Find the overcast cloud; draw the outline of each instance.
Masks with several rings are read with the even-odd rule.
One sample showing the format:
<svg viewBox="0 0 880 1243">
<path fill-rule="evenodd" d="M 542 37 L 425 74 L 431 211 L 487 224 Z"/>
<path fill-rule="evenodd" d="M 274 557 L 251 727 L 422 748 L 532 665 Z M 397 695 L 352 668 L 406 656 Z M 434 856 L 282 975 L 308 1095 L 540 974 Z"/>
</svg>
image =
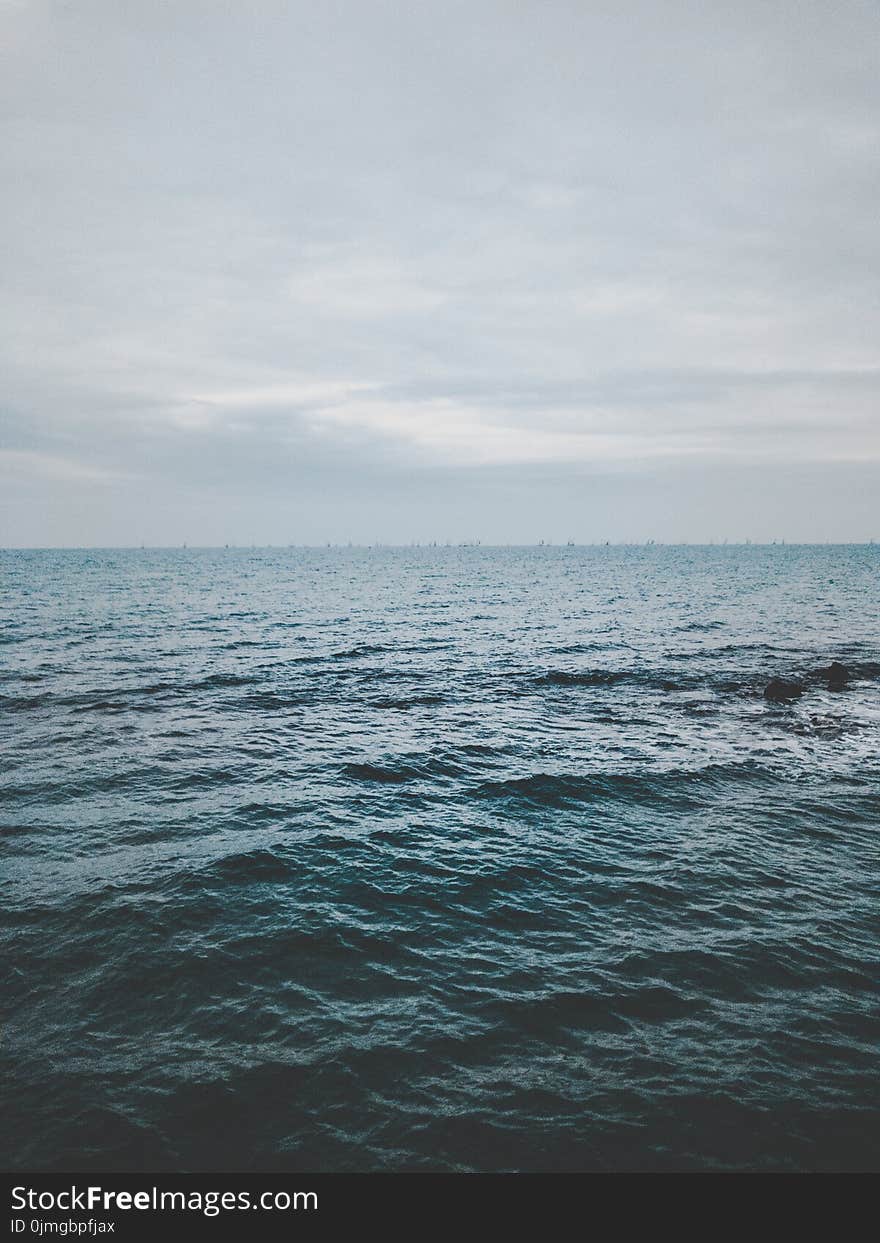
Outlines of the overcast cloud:
<svg viewBox="0 0 880 1243">
<path fill-rule="evenodd" d="M 880 7 L 872 0 L 617 1 L 360 0 L 227 3 L 192 0 L 0 0 L 4 262 L 0 328 L 0 542 L 6 545 L 447 540 L 880 538 Z"/>
</svg>

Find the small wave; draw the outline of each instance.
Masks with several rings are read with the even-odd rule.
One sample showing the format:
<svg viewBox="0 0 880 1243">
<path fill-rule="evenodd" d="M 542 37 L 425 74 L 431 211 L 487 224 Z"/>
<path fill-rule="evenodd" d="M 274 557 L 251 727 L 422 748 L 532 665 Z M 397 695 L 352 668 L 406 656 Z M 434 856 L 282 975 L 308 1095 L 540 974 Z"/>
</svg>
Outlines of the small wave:
<svg viewBox="0 0 880 1243">
<path fill-rule="evenodd" d="M 134 711 L 157 711 L 156 700 L 160 700 L 180 693 L 180 687 L 175 684 L 160 683 L 130 687 L 120 687 L 113 691 L 96 690 L 76 695 L 60 697 L 57 702 L 61 705 L 69 707 L 76 713 Z"/>
<path fill-rule="evenodd" d="M 291 693 L 280 694 L 276 692 L 264 691 L 247 695 L 233 701 L 228 705 L 232 710 L 247 711 L 251 710 L 273 712 L 280 711 L 301 706 L 302 702 L 301 697 Z"/>
<path fill-rule="evenodd" d="M 623 685 L 669 693 L 701 690 L 729 693 L 738 693 L 749 687 L 750 683 L 739 678 L 708 672 L 695 671 L 691 673 L 676 668 L 668 671 L 627 669 L 592 669 L 583 671 L 571 670 L 550 670 L 533 679 L 538 686 L 566 687 L 609 688 Z"/>
<path fill-rule="evenodd" d="M 369 782 L 390 783 L 402 783 L 410 779 L 414 774 L 410 771 L 403 769 L 390 769 L 367 763 L 350 763 L 343 767 L 344 774 L 356 780 Z"/>
<path fill-rule="evenodd" d="M 212 767 L 203 766 L 196 770 L 175 772 L 171 775 L 163 773 L 166 788 L 185 793 L 199 790 L 212 789 L 218 786 L 245 784 L 254 780 L 252 775 L 243 765 L 235 768 L 222 766 Z"/>
<path fill-rule="evenodd" d="M 464 765 L 447 756 L 440 758 L 426 758 L 415 761 L 401 758 L 382 765 L 367 762 L 345 764 L 341 771 L 347 776 L 357 781 L 393 784 L 401 784 L 408 781 L 461 777 L 467 770 Z"/>
<path fill-rule="evenodd" d="M 615 776 L 589 778 L 539 773 L 527 777 L 485 782 L 471 792 L 475 798 L 511 800 L 545 806 L 562 806 L 572 803 L 613 800 L 625 796 L 645 797 L 645 782 L 637 778 L 625 776 Z"/>
<path fill-rule="evenodd" d="M 624 684 L 665 691 L 687 690 L 710 684 L 710 678 L 699 674 L 689 675 L 679 671 L 666 673 L 650 670 L 625 669 L 621 670 L 593 669 L 584 671 L 550 670 L 536 679 L 538 685 L 565 687 L 585 687 L 606 688 Z"/>
<path fill-rule="evenodd" d="M 192 683 L 187 689 L 194 690 L 254 685 L 262 679 L 252 674 L 240 674 L 228 672 L 219 672 L 209 675 L 198 682 Z"/>
<path fill-rule="evenodd" d="M 695 621 L 677 628 L 678 632 L 682 633 L 693 632 L 709 632 L 726 628 L 726 623 L 717 620 L 704 622 Z"/>
<path fill-rule="evenodd" d="M 600 642 L 576 642 L 567 644 L 555 644 L 549 651 L 556 655 L 565 655 L 570 656 L 583 655 L 600 651 L 605 652 L 607 649 L 607 644 Z M 630 646 L 627 644 L 617 645 L 622 648 Z"/>
<path fill-rule="evenodd" d="M 242 821 L 246 824 L 286 821 L 296 816 L 300 816 L 305 808 L 310 810 L 312 806 L 300 800 L 295 803 L 255 802 L 246 803 L 236 808 L 232 814 L 236 822 Z"/>
<path fill-rule="evenodd" d="M 379 709 L 405 711 L 415 708 L 436 706 L 445 702 L 444 696 L 437 694 L 426 694 L 409 697 L 382 697 L 371 701 L 371 706 Z"/>
<path fill-rule="evenodd" d="M 524 999 L 491 1004 L 487 1009 L 495 1011 L 504 1022 L 537 1034 L 549 1035 L 560 1029 L 578 1030 L 582 1029 L 624 1032 L 633 1023 L 661 1023 L 689 1016 L 707 1008 L 705 999 L 692 999 L 682 992 L 667 985 L 651 983 L 614 994 L 603 991 L 561 991 Z"/>
<path fill-rule="evenodd" d="M 563 806 L 576 803 L 629 801 L 634 802 L 692 802 L 698 791 L 717 788 L 731 781 L 746 778 L 770 781 L 778 780 L 774 775 L 750 761 L 731 765 L 713 764 L 697 770 L 673 770 L 643 775 L 612 773 L 588 776 L 536 774 L 525 777 L 485 782 L 471 791 L 472 796 L 484 799 L 516 800 L 541 806 Z"/>
<path fill-rule="evenodd" d="M 126 710 L 132 706 L 126 702 L 97 700 L 91 703 L 74 708 L 75 712 L 83 713 L 88 712 L 118 712 Z"/>
<path fill-rule="evenodd" d="M 538 684 L 558 686 L 612 686 L 624 680 L 630 680 L 632 676 L 622 671 L 600 670 L 592 670 L 581 672 L 556 670 L 545 673 L 536 679 Z"/>
<path fill-rule="evenodd" d="M 53 697 L 49 693 L 35 696 L 12 696 L 0 695 L 0 711 L 9 712 L 21 712 L 34 711 L 47 706 L 53 702 Z"/>
<path fill-rule="evenodd" d="M 232 651 L 253 648 L 264 650 L 278 649 L 284 645 L 280 642 L 267 639 L 237 639 L 222 645 L 222 650 L 227 651 Z"/>
<path fill-rule="evenodd" d="M 292 869 L 289 863 L 269 849 L 263 848 L 224 857 L 203 871 L 198 875 L 221 880 L 227 880 L 243 885 L 255 882 L 274 882 L 286 880 L 291 875 Z"/>
<path fill-rule="evenodd" d="M 149 710 L 153 700 L 179 696 L 189 693 L 218 688 L 254 685 L 262 680 L 257 675 L 212 674 L 206 678 L 189 683 L 175 682 L 159 682 L 130 686 L 102 687 L 61 695 L 45 692 L 39 695 L 25 696 L 0 696 L 0 709 L 8 711 L 31 711 L 50 706 L 68 708 L 76 712 L 136 710 Z"/>
<path fill-rule="evenodd" d="M 191 901 L 194 894 L 202 894 L 214 886 L 245 886 L 262 883 L 280 883 L 290 879 L 295 873 L 291 863 L 270 848 L 261 847 L 251 850 L 239 851 L 215 859 L 202 866 L 187 866 L 166 875 L 157 887 L 157 891 L 163 893 L 163 899 Z"/>
</svg>

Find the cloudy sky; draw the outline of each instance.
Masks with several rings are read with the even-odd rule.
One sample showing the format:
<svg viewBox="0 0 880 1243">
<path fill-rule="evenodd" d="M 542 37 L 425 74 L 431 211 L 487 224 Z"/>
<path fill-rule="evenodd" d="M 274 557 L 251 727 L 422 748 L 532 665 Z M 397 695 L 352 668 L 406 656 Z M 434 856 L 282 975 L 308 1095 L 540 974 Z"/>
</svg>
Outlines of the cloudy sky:
<svg viewBox="0 0 880 1243">
<path fill-rule="evenodd" d="M 0 299 L 0 545 L 459 540 L 880 539 L 880 5 L 872 0 L 171 0 L 0 0 L 3 272 Z"/>
</svg>

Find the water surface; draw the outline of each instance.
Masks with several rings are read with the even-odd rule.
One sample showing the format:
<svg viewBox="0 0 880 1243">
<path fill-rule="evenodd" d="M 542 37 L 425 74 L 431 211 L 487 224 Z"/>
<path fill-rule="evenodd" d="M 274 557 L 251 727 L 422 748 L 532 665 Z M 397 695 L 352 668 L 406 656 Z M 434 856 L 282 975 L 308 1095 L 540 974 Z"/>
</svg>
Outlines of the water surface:
<svg viewBox="0 0 880 1243">
<path fill-rule="evenodd" d="M 0 797 L 5 1168 L 40 1169 L 477 1170 L 862 1169 L 880 1166 L 877 984 L 880 779 L 880 550 L 872 547 L 561 548 L 497 549 L 471 548 L 0 552 Z M 808 691 L 790 707 L 767 704 L 760 691 L 772 675 L 803 679 Z M 837 658 L 854 672 L 847 692 L 831 694 L 816 671 Z"/>
</svg>

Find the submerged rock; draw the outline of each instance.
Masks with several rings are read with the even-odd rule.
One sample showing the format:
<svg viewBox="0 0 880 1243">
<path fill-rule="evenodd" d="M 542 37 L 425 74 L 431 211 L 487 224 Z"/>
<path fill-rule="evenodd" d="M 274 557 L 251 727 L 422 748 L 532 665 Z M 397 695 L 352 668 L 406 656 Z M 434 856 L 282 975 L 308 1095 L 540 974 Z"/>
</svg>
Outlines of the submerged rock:
<svg viewBox="0 0 880 1243">
<path fill-rule="evenodd" d="M 835 660 L 827 669 L 822 671 L 828 680 L 828 689 L 831 691 L 840 691 L 846 688 L 848 681 L 848 671 L 845 666 Z"/>
<path fill-rule="evenodd" d="M 831 738 L 840 736 L 843 731 L 843 725 L 840 717 L 832 716 L 824 716 L 811 714 L 808 722 L 800 722 L 793 727 L 796 734 Z"/>
<path fill-rule="evenodd" d="M 787 703 L 803 695 L 804 687 L 798 683 L 780 678 L 773 678 L 764 689 L 764 697 L 769 701 L 777 703 Z"/>
</svg>

